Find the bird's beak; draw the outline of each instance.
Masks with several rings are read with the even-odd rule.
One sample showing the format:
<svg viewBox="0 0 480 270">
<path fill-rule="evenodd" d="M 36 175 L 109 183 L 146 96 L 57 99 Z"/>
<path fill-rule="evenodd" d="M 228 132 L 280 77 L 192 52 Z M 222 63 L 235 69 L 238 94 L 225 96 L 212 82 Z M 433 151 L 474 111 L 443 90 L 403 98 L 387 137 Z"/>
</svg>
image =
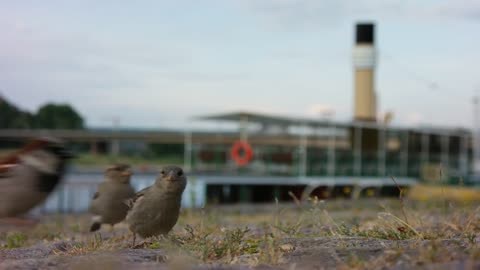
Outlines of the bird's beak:
<svg viewBox="0 0 480 270">
<path fill-rule="evenodd" d="M 175 181 L 176 177 L 175 178 L 175 174 L 172 170 L 172 172 L 169 172 L 169 173 L 166 177 L 165 179 L 170 182 L 171 182 Z"/>
</svg>

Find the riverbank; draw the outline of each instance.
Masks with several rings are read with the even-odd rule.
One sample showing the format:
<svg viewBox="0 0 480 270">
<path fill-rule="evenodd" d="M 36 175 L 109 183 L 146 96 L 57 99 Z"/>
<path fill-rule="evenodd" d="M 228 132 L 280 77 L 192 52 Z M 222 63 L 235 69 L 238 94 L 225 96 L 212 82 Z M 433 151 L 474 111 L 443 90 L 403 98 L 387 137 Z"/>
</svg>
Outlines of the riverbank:
<svg viewBox="0 0 480 270">
<path fill-rule="evenodd" d="M 89 217 L 85 215 L 77 216 L 46 216 L 34 229 L 4 228 L 0 235 L 0 265 L 2 269 L 64 269 L 68 267 L 75 269 L 99 269 L 103 268 L 130 269 L 327 269 L 473 269 L 480 266 L 480 210 L 478 203 L 448 202 L 441 200 L 434 202 L 383 200 L 354 200 L 310 201 L 302 205 L 289 204 L 285 205 L 268 204 L 259 206 L 243 205 L 212 207 L 201 209 L 185 209 L 182 213 L 178 224 L 166 239 L 150 239 L 143 245 L 133 249 L 130 245 L 130 236 L 124 224 L 118 224 L 113 232 L 104 227 L 99 234 L 88 233 Z"/>
</svg>

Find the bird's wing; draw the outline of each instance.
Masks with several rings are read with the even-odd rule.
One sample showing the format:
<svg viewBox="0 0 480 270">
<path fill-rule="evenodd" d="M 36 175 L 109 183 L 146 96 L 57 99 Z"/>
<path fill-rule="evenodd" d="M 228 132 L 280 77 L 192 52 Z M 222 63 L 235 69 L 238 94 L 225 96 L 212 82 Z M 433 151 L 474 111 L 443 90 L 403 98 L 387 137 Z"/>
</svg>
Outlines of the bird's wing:
<svg viewBox="0 0 480 270">
<path fill-rule="evenodd" d="M 13 163 L 10 164 L 0 164 L 0 172 L 3 172 L 9 170 L 17 165 Z"/>
<path fill-rule="evenodd" d="M 101 202 L 100 202 L 102 195 L 100 195 L 105 193 L 105 182 L 101 182 L 97 187 L 97 189 L 92 198 L 89 210 L 91 213 L 98 214 L 100 210 L 99 210 L 101 207 Z"/>
<path fill-rule="evenodd" d="M 47 143 L 45 140 L 41 139 L 36 139 L 27 144 L 23 147 L 15 152 L 5 157 L 1 157 L 0 160 L 0 175 L 8 171 L 15 166 L 20 162 L 20 156 L 26 154 L 30 152 L 38 149 L 46 145 Z"/>
<path fill-rule="evenodd" d="M 108 186 L 107 182 L 100 182 L 102 183 L 98 184 L 97 189 L 93 196 L 92 200 L 94 200 L 100 197 L 102 195 L 100 194 L 108 193 L 108 189 L 107 184 Z"/>
<path fill-rule="evenodd" d="M 133 197 L 129 199 L 124 201 L 125 204 L 131 209 L 133 208 L 135 203 L 140 201 L 143 197 L 148 191 L 151 187 L 147 187 L 136 193 Z"/>
<path fill-rule="evenodd" d="M 43 139 L 36 139 L 23 146 L 22 148 L 13 153 L 12 153 L 6 157 L 4 157 L 0 160 L 0 164 L 2 164 L 17 163 L 18 161 L 19 156 L 41 148 L 45 146 L 45 145 L 49 143 Z"/>
<path fill-rule="evenodd" d="M 17 166 L 17 164 L 0 164 L 0 179 L 8 177 L 10 174 L 10 173 L 15 166 Z"/>
</svg>

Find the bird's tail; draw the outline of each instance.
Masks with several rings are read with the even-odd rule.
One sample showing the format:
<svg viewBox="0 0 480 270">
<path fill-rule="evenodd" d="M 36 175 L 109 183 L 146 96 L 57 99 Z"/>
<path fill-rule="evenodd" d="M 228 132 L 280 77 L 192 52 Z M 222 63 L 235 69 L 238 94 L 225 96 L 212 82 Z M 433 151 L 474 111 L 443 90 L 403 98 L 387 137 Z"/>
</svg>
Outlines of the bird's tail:
<svg viewBox="0 0 480 270">
<path fill-rule="evenodd" d="M 92 223 L 90 227 L 90 232 L 94 232 L 100 229 L 101 227 L 102 221 L 101 216 L 94 216 L 92 219 Z"/>
</svg>

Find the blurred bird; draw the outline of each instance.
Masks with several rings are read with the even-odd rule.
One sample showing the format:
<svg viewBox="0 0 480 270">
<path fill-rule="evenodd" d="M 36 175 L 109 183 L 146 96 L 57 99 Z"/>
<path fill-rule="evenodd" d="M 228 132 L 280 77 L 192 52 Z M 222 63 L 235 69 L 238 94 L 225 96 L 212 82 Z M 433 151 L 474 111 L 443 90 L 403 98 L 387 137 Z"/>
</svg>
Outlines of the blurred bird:
<svg viewBox="0 0 480 270">
<path fill-rule="evenodd" d="M 94 215 L 90 229 L 91 232 L 99 230 L 102 224 L 110 224 L 112 228 L 115 224 L 124 220 L 128 210 L 128 206 L 123 202 L 136 194 L 130 183 L 130 179 L 132 173 L 128 165 L 118 164 L 107 169 L 105 173 L 105 182 L 100 183 L 94 196 L 89 210 Z"/>
<path fill-rule="evenodd" d="M 133 234 L 133 242 L 132 246 L 135 246 L 135 239 L 137 234 L 144 238 L 167 234 L 173 228 L 177 221 L 179 216 L 182 195 L 187 183 L 186 176 L 181 168 L 174 166 L 167 166 L 161 170 L 160 174 L 153 185 L 142 190 L 136 193 L 134 197 L 126 202 L 130 209 L 127 215 L 126 220 L 130 230 Z"/>
<path fill-rule="evenodd" d="M 15 153 L 0 161 L 0 218 L 12 217 L 16 217 L 26 213 L 33 208 L 44 201 L 61 181 L 66 169 L 68 159 L 72 157 L 71 153 L 67 150 L 62 142 L 53 138 L 42 138 L 35 140 Z"/>
</svg>

